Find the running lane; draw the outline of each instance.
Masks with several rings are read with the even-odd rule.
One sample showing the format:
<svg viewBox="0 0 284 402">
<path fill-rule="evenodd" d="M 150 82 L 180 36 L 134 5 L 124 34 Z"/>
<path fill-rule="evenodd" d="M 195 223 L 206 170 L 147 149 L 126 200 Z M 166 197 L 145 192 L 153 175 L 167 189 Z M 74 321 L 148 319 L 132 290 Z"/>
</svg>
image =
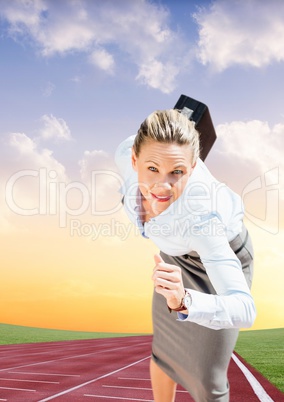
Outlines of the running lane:
<svg viewBox="0 0 284 402">
<path fill-rule="evenodd" d="M 49 401 L 64 402 L 90 402 L 95 401 L 102 402 L 153 401 L 149 372 L 149 365 L 152 336 L 136 336 L 134 337 L 98 339 L 89 340 L 72 341 L 0 346 L 0 401 L 19 402 L 45 402 Z M 234 355 L 229 368 L 229 378 L 231 386 L 231 402 L 284 402 L 284 395 L 254 370 L 247 367 L 239 356 Z M 184 389 L 178 387 L 176 402 L 194 402 Z"/>
</svg>

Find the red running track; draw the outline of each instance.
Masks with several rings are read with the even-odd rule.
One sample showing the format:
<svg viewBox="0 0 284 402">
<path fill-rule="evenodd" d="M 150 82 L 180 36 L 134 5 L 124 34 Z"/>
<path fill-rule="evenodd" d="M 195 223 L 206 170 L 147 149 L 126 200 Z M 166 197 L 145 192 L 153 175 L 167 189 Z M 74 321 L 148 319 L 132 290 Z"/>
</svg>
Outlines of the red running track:
<svg viewBox="0 0 284 402">
<path fill-rule="evenodd" d="M 0 345 L 0 401 L 19 402 L 43 402 L 47 401 L 66 402 L 89 402 L 96 401 L 100 402 L 129 401 L 153 401 L 149 373 L 149 365 L 152 336 L 137 336 L 133 337 L 96 339 L 90 340 L 55 342 L 13 345 Z M 249 368 L 254 379 L 251 385 L 239 367 L 243 362 L 238 356 L 234 356 L 229 366 L 229 377 L 231 388 L 231 402 L 284 402 L 284 395 L 253 369 Z M 193 400 L 184 389 L 178 387 L 176 402 L 193 402 Z"/>
</svg>

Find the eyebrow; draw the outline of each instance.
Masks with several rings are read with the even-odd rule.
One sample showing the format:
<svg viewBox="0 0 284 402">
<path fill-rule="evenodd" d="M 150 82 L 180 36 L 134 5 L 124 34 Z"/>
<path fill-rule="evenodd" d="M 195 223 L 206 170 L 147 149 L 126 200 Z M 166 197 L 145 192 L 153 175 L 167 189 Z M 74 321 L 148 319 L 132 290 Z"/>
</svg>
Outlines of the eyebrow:
<svg viewBox="0 0 284 402">
<path fill-rule="evenodd" d="M 186 168 L 186 165 L 181 163 L 174 166 L 175 169 L 182 167 L 182 168 Z"/>
<path fill-rule="evenodd" d="M 186 169 L 186 165 L 183 163 L 178 163 L 178 164 L 173 166 L 174 169 L 181 168 L 182 168 Z M 152 163 L 159 167 L 160 166 L 159 163 L 156 162 L 152 160 L 145 160 L 145 163 Z"/>
<path fill-rule="evenodd" d="M 151 160 L 146 160 L 145 163 L 152 163 L 158 166 L 160 165 L 156 162 Z"/>
</svg>

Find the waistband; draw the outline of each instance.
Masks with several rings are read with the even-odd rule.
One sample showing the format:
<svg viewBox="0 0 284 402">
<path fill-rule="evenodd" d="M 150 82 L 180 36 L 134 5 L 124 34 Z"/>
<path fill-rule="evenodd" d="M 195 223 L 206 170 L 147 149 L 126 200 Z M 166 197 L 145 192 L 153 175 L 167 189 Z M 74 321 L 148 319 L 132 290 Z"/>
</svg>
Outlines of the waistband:
<svg viewBox="0 0 284 402">
<path fill-rule="evenodd" d="M 229 243 L 235 254 L 238 254 L 246 245 L 248 240 L 249 234 L 249 233 L 245 225 L 243 223 L 242 227 L 242 231 Z M 235 243 L 237 243 L 236 246 L 238 248 L 235 248 Z M 239 245 L 240 241 L 242 243 Z"/>
<path fill-rule="evenodd" d="M 241 245 L 237 250 L 234 250 L 235 254 L 238 254 L 245 246 L 247 242 L 249 234 L 247 229 L 245 227 L 245 236 L 244 240 Z"/>
</svg>

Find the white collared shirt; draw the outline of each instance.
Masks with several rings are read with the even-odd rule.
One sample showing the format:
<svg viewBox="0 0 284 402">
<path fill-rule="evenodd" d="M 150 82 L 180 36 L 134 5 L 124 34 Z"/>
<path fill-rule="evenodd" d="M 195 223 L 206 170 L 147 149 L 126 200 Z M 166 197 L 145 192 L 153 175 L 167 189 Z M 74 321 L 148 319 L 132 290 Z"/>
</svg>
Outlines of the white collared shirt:
<svg viewBox="0 0 284 402">
<path fill-rule="evenodd" d="M 144 237 L 151 239 L 160 250 L 172 256 L 181 256 L 196 251 L 199 255 L 217 295 L 211 295 L 190 289 L 192 297 L 192 303 L 188 317 L 178 313 L 179 320 L 187 320 L 213 329 L 250 327 L 255 319 L 255 306 L 249 289 L 242 271 L 241 264 L 229 244 L 242 230 L 242 221 L 244 213 L 241 198 L 224 184 L 217 181 L 211 174 L 203 162 L 199 158 L 193 171 L 181 196 L 164 211 L 157 216 L 142 224 L 140 217 L 141 210 L 140 205 L 141 194 L 138 185 L 137 174 L 132 167 L 131 160 L 131 151 L 135 136 L 131 136 L 121 143 L 116 152 L 115 159 L 124 181 L 121 191 L 124 199 L 124 207 L 129 218 L 137 226 Z"/>
</svg>

